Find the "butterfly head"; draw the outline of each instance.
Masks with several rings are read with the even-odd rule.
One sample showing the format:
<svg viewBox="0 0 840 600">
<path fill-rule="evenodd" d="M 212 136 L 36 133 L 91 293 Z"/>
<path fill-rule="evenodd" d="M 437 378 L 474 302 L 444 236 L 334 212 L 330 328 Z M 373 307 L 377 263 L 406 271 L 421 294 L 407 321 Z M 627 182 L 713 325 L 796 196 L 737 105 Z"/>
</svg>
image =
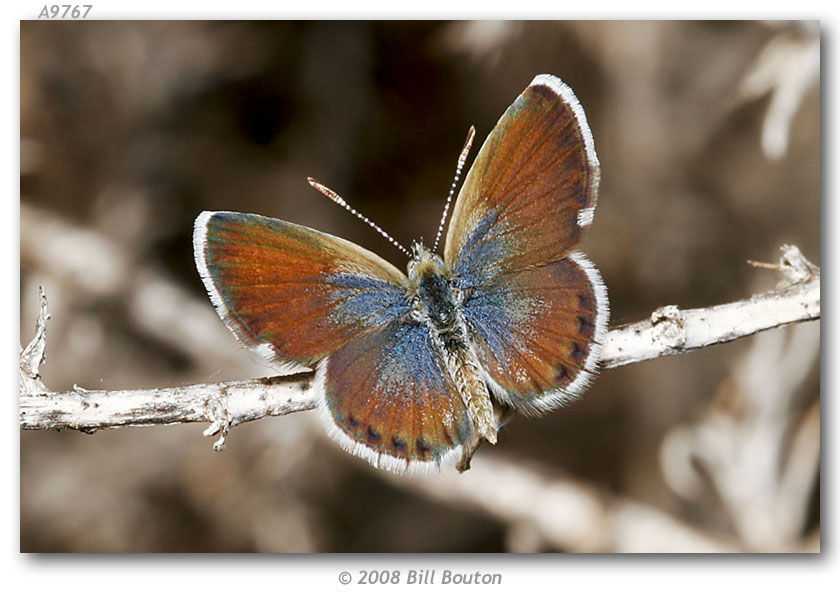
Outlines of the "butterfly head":
<svg viewBox="0 0 840 600">
<path fill-rule="evenodd" d="M 408 264 L 407 269 L 410 280 L 416 281 L 421 277 L 423 273 L 432 272 L 437 272 L 442 273 L 446 270 L 445 265 L 441 257 L 436 253 L 427 247 L 421 242 L 414 242 L 411 247 L 411 259 Z"/>
</svg>

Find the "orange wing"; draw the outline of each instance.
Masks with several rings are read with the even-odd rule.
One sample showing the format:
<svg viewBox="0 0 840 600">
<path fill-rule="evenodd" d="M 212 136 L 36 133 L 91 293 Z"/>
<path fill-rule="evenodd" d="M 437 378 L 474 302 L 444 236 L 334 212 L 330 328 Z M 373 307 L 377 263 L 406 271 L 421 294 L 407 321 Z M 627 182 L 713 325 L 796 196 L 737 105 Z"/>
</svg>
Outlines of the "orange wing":
<svg viewBox="0 0 840 600">
<path fill-rule="evenodd" d="M 544 264 L 566 257 L 578 243 L 592 220 L 596 202 L 600 171 L 591 134 L 582 108 L 570 88 L 557 78 L 549 75 L 539 75 L 505 112 L 481 148 L 459 194 L 447 234 L 444 259 L 463 273 L 474 270 L 497 269 L 510 270 Z"/>
<path fill-rule="evenodd" d="M 394 267 L 374 254 L 348 241 L 295 224 L 256 215 L 231 212 L 204 212 L 197 218 L 194 233 L 194 251 L 199 272 L 218 313 L 239 340 L 270 361 L 312 367 L 325 356 L 367 331 L 377 329 L 410 311 L 406 296 L 406 277 Z"/>
</svg>

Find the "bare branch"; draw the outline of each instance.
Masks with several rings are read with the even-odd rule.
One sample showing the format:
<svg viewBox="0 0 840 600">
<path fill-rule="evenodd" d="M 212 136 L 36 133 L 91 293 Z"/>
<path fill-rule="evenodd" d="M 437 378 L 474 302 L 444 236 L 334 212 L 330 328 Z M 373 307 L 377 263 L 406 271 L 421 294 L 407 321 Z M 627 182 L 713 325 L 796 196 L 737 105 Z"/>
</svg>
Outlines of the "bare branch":
<svg viewBox="0 0 840 600">
<path fill-rule="evenodd" d="M 37 374 L 22 369 L 20 408 L 20 426 L 24 429 L 76 429 L 89 432 L 102 428 L 197 422 L 212 422 L 205 435 L 223 434 L 215 448 L 223 449 L 225 435 L 233 425 L 256 419 L 312 409 L 317 405 L 311 372 L 234 382 L 148 390 L 91 391 L 78 389 L 59 393 L 24 386 L 37 380 Z M 785 287 L 733 303 L 698 309 L 681 310 L 674 306 L 663 307 L 654 312 L 651 319 L 609 331 L 603 352 L 602 367 L 607 369 L 664 356 L 686 352 L 714 344 L 723 343 L 764 330 L 792 323 L 820 318 L 820 271 L 806 260 L 795 246 L 786 246 L 778 268 L 787 278 Z M 36 339 L 44 340 L 45 335 L 40 329 Z"/>
<path fill-rule="evenodd" d="M 716 344 L 724 343 L 765 330 L 792 323 L 812 320 L 820 318 L 820 271 L 803 256 L 796 246 L 782 246 L 783 254 L 779 264 L 771 266 L 781 271 L 786 280 L 782 288 L 732 303 L 699 309 L 681 310 L 674 306 L 665 306 L 654 311 L 650 319 L 609 331 L 602 356 L 602 368 L 612 368 L 669 355 L 679 354 Z M 756 266 L 768 266 L 758 262 Z"/>
<path fill-rule="evenodd" d="M 196 385 L 162 389 L 109 391 L 76 389 L 68 392 L 20 395 L 20 424 L 22 429 L 75 429 L 90 433 L 97 429 L 166 424 L 208 422 L 212 424 L 204 433 L 209 436 L 223 433 L 215 449 L 223 449 L 224 435 L 232 426 L 269 416 L 279 416 L 314 408 L 316 401 L 310 373 L 297 374 L 243 381 Z"/>
</svg>

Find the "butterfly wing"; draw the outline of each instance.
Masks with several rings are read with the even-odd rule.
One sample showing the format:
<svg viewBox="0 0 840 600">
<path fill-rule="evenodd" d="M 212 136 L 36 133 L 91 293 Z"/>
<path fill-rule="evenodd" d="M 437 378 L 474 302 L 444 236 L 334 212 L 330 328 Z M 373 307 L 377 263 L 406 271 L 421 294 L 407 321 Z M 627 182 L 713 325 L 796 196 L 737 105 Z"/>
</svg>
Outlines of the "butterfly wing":
<svg viewBox="0 0 840 600">
<path fill-rule="evenodd" d="M 459 447 L 468 439 L 470 428 L 465 408 L 432 345 L 429 330 L 405 318 L 410 310 L 405 275 L 373 253 L 340 238 L 276 219 L 234 212 L 204 212 L 195 220 L 194 247 L 197 267 L 218 313 L 240 341 L 277 365 L 316 367 L 316 384 L 321 387 L 321 409 L 330 432 L 348 449 L 377 465 L 400 471 L 459 458 Z"/>
<path fill-rule="evenodd" d="M 557 78 L 549 75 L 538 75 L 506 111 L 480 149 L 456 201 L 446 239 L 444 257 L 447 263 L 458 266 L 463 272 L 490 268 L 494 272 L 544 264 L 565 257 L 579 241 L 592 220 L 600 177 L 600 168 L 594 149 L 594 143 L 581 106 L 569 87 Z"/>
<path fill-rule="evenodd" d="M 598 272 L 582 253 L 576 252 L 568 257 L 542 266 L 499 275 L 485 285 L 472 288 L 463 308 L 465 319 L 472 334 L 476 354 L 490 379 L 488 383 L 498 399 L 527 414 L 535 414 L 552 408 L 580 394 L 589 382 L 596 369 L 601 343 L 607 330 L 606 293 Z"/>
<path fill-rule="evenodd" d="M 593 142 L 582 107 L 568 86 L 552 75 L 538 75 L 506 111 L 481 148 L 458 197 L 446 240 L 445 259 L 455 272 L 457 286 L 465 292 L 464 315 L 489 383 L 497 398 L 524 412 L 532 413 L 551 408 L 580 392 L 597 366 L 599 345 L 605 335 L 608 312 L 607 293 L 597 270 L 582 253 L 573 251 L 593 219 L 600 173 Z"/>
<path fill-rule="evenodd" d="M 217 312 L 239 340 L 265 358 L 281 365 L 312 367 L 329 354 L 364 332 L 377 328 L 405 315 L 410 309 L 406 296 L 406 277 L 394 267 L 374 254 L 348 241 L 292 223 L 256 215 L 232 212 L 204 212 L 195 220 L 194 249 L 197 267 Z"/>
<path fill-rule="evenodd" d="M 427 327 L 408 321 L 395 321 L 379 330 L 359 337 L 329 356 L 316 371 L 316 381 L 323 381 L 325 402 L 321 409 L 329 432 L 345 449 L 364 458 L 376 466 L 400 472 L 411 471 L 460 460 L 463 445 L 470 439 L 472 425 L 455 386 L 441 363 Z"/>
</svg>

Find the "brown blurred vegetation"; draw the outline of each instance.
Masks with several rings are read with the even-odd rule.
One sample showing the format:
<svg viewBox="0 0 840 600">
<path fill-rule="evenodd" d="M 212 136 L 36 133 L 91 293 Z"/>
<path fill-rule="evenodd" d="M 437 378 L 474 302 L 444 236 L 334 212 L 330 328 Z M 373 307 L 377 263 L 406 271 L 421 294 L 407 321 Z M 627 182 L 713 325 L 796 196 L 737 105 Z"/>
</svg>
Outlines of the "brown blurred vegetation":
<svg viewBox="0 0 840 600">
<path fill-rule="evenodd" d="M 814 24 L 749 22 L 21 22 L 21 342 L 30 340 L 37 311 L 37 285 L 45 285 L 51 306 L 44 381 L 51 389 L 159 387 L 256 376 L 270 372 L 247 357 L 212 312 L 192 262 L 192 220 L 204 208 L 260 213 L 311 226 L 360 243 L 402 267 L 406 260 L 377 234 L 308 187 L 306 176 L 316 177 L 405 244 L 415 238 L 433 238 L 466 130 L 474 123 L 479 143 L 513 99 L 538 72 L 555 73 L 573 88 L 587 112 L 602 167 L 601 199 L 585 249 L 601 270 L 610 293 L 613 326 L 644 318 L 659 305 L 702 306 L 734 300 L 775 285 L 775 275 L 747 266 L 747 259 L 774 261 L 781 243 L 794 243 L 817 265 L 820 259 L 820 139 L 819 30 Z M 214 453 L 198 425 L 99 432 L 95 434 L 21 432 L 21 550 L 42 552 L 210 551 L 323 552 L 576 551 L 547 544 L 538 532 L 523 543 L 503 519 L 396 486 L 328 441 L 311 414 L 245 424 L 232 432 L 226 452 Z M 782 471 L 798 434 L 819 434 L 819 324 L 807 324 L 800 338 L 781 332 L 603 373 L 581 401 L 539 419 L 516 418 L 501 434 L 499 445 L 478 453 L 536 464 L 545 472 L 590 486 L 607 496 L 632 499 L 746 551 L 819 549 L 819 478 L 801 477 L 790 509 L 761 512 L 775 492 L 740 478 L 719 477 L 728 460 L 754 474 L 750 459 Z M 770 456 L 746 434 L 707 436 L 701 444 L 721 443 L 713 460 L 669 456 L 675 433 L 706 425 L 731 433 L 752 418 L 747 381 L 770 381 L 788 371 L 793 375 L 774 386 L 788 391 L 766 415 L 782 435 Z M 165 324 L 155 317 L 173 302 L 168 291 L 195 301 Z M 791 129 L 771 129 L 779 98 L 794 98 L 780 120 Z M 761 513 L 787 534 L 747 522 Z M 784 368 L 790 356 L 805 356 L 797 370 Z M 148 283 L 164 281 L 167 293 L 148 291 Z M 763 134 L 788 145 L 763 146 Z M 192 343 L 206 329 L 212 342 Z"/>
</svg>

